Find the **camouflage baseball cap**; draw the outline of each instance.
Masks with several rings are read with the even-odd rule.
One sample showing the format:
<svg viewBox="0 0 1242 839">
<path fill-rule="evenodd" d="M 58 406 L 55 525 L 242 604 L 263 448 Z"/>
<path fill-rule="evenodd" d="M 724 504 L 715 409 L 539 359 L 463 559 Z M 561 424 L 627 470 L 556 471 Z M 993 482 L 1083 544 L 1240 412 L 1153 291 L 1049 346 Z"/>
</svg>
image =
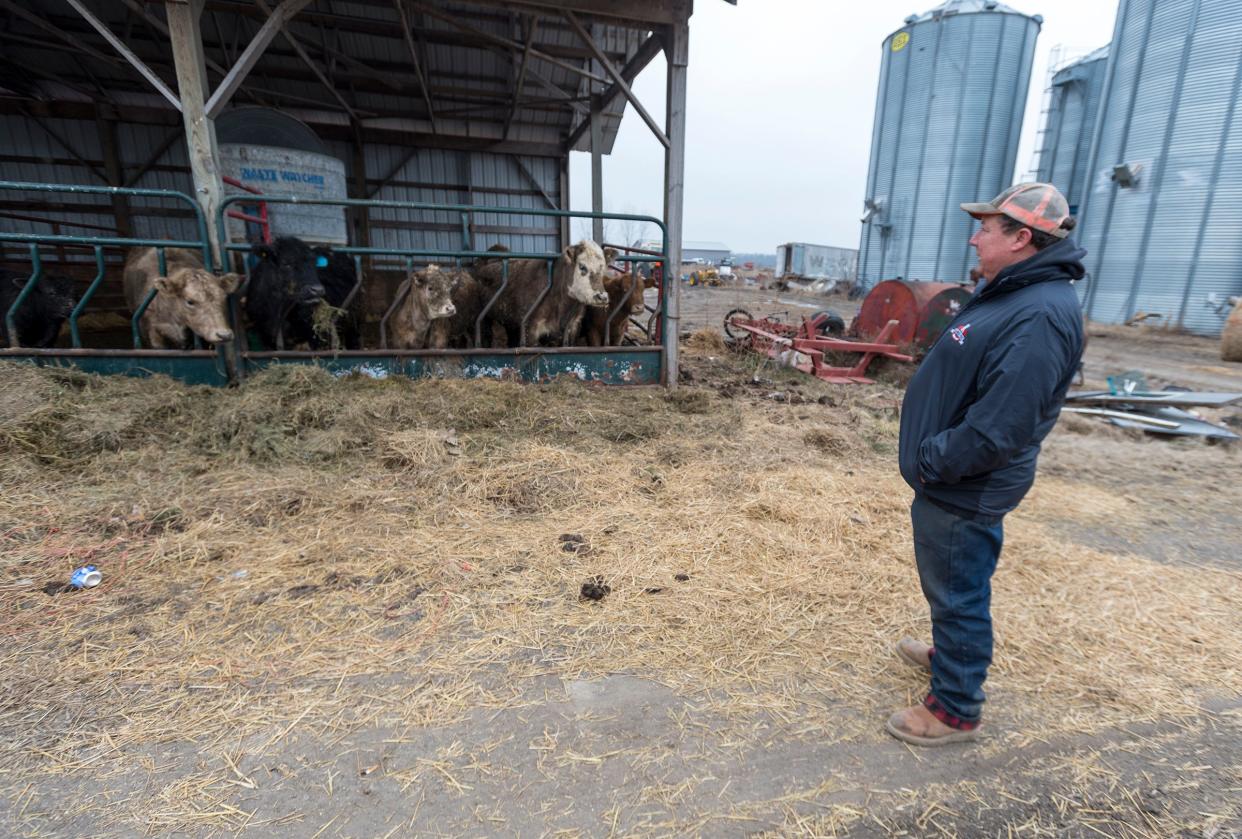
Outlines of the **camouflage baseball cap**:
<svg viewBox="0 0 1242 839">
<path fill-rule="evenodd" d="M 1061 226 L 1070 215 L 1067 201 L 1056 187 L 1047 183 L 1022 183 L 1009 188 L 989 202 L 971 203 L 962 203 L 960 208 L 977 218 L 988 215 L 1004 215 L 1032 228 L 1059 238 L 1065 238 L 1070 230 Z"/>
</svg>

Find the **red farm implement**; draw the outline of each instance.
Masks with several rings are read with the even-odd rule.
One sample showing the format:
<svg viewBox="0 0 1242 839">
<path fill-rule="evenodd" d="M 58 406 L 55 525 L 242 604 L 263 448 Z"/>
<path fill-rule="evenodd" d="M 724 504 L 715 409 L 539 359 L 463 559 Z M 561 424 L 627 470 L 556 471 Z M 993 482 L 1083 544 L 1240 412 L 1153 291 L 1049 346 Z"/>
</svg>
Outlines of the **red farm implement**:
<svg viewBox="0 0 1242 839">
<path fill-rule="evenodd" d="M 887 343 L 898 326 L 898 320 L 889 320 L 872 341 L 857 341 L 834 337 L 844 330 L 844 324 L 839 317 L 829 312 L 821 312 L 811 317 L 803 316 L 797 326 L 772 316 L 756 319 L 743 309 L 735 309 L 725 316 L 724 329 L 735 345 L 765 355 L 830 383 L 873 383 L 865 374 L 869 365 L 878 355 L 904 362 L 912 362 L 914 357 L 900 352 L 897 344 Z M 860 356 L 852 368 L 827 364 L 824 356 L 829 353 L 854 353 Z"/>
</svg>

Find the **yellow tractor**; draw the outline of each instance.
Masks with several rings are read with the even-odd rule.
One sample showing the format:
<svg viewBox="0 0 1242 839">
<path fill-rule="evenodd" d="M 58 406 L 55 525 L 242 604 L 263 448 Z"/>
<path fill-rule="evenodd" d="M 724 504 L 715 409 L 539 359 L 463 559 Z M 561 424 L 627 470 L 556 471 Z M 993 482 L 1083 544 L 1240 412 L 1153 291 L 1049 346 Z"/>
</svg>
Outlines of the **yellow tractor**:
<svg viewBox="0 0 1242 839">
<path fill-rule="evenodd" d="M 717 268 L 713 266 L 697 270 L 691 273 L 689 280 L 689 285 L 718 287 L 723 284 Z"/>
</svg>

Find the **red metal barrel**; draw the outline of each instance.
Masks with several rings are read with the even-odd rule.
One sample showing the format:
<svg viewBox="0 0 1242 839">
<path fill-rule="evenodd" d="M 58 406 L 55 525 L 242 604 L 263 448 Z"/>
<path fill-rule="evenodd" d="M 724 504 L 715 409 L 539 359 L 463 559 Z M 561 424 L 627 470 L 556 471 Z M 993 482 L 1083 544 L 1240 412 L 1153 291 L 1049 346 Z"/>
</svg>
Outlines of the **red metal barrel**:
<svg viewBox="0 0 1242 839">
<path fill-rule="evenodd" d="M 963 285 L 952 283 L 888 280 L 877 284 L 866 296 L 852 329 L 862 340 L 872 340 L 889 320 L 898 320 L 898 326 L 890 340 L 899 346 L 913 346 L 923 350 L 928 349 L 971 297 L 971 291 Z"/>
</svg>

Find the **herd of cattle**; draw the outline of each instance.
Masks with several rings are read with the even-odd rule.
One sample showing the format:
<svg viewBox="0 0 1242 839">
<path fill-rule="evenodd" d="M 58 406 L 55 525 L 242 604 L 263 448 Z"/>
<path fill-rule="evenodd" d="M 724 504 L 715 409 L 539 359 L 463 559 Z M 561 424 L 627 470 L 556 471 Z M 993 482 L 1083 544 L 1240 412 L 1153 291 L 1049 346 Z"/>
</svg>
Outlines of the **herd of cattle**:
<svg viewBox="0 0 1242 839">
<path fill-rule="evenodd" d="M 478 260 L 465 268 L 432 265 L 411 272 L 398 292 L 399 303 L 386 324 L 390 349 L 430 349 L 554 345 L 565 346 L 620 345 L 631 317 L 644 314 L 644 278 L 610 268 L 618 253 L 586 239 L 564 249 L 549 269 L 549 260 L 506 258 L 504 245 L 492 246 L 496 256 Z M 156 292 L 138 324 L 145 348 L 188 349 L 196 337 L 208 345 L 233 340 L 228 297 L 241 290 L 245 327 L 257 345 L 265 350 L 361 348 L 365 317 L 353 259 L 345 255 L 286 236 L 269 244 L 254 244 L 248 280 L 238 273 L 215 274 L 207 270 L 198 251 L 166 248 L 164 272 L 160 271 L 156 248 L 135 248 L 127 254 L 123 277 L 124 295 L 131 312 L 136 312 L 154 288 Z M 60 276 L 43 275 L 15 314 L 18 346 L 53 347 L 75 304 L 72 281 Z M 30 275 L 0 268 L 0 324 L 4 346 L 14 346 L 4 319 Z"/>
</svg>

